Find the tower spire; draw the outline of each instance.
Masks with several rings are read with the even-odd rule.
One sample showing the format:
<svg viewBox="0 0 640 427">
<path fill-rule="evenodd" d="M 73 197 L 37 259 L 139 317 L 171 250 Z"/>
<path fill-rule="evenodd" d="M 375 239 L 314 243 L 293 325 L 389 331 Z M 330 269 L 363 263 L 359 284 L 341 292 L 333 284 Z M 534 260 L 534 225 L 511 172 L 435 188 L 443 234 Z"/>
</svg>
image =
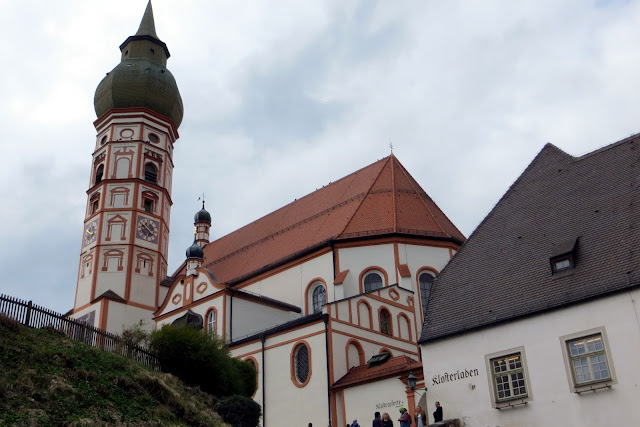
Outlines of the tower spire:
<svg viewBox="0 0 640 427">
<path fill-rule="evenodd" d="M 135 36 L 151 36 L 157 39 L 159 39 L 156 33 L 152 7 L 151 0 L 149 0 L 145 11 L 138 30 Z"/>
</svg>

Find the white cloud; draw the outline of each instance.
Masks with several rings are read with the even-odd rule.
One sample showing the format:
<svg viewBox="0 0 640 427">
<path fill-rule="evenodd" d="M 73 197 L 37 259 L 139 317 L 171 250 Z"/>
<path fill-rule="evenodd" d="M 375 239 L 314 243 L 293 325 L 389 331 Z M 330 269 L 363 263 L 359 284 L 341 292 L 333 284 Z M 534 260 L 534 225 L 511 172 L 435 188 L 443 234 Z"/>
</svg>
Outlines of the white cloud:
<svg viewBox="0 0 640 427">
<path fill-rule="evenodd" d="M 166 42 L 172 55 L 167 65 L 177 79 L 186 109 L 175 153 L 170 269 L 179 265 L 192 238 L 192 216 L 199 208 L 197 197 L 205 191 L 218 237 L 388 154 L 391 139 L 398 158 L 459 228 L 468 235 L 547 141 L 577 156 L 638 131 L 640 53 L 634 42 L 640 38 L 640 3 L 619 1 L 590 3 L 580 0 L 552 1 L 342 2 L 253 1 L 248 3 L 154 0 L 157 35 Z M 118 45 L 136 31 L 146 2 L 121 0 L 105 2 L 27 0 L 23 2 L 0 1 L 0 56 L 2 60 L 0 119 L 2 134 L 0 165 L 0 265 L 7 274 L 0 290 L 64 311 L 72 307 L 94 132 L 93 93 L 101 78 L 119 62 Z"/>
</svg>

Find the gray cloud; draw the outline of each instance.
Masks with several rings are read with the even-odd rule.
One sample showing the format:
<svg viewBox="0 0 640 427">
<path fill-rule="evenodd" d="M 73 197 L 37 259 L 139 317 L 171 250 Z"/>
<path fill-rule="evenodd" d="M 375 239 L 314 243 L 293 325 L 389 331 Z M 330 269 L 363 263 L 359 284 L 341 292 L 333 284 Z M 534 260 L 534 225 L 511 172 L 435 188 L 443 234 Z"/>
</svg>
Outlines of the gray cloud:
<svg viewBox="0 0 640 427">
<path fill-rule="evenodd" d="M 391 140 L 398 158 L 459 228 L 468 235 L 548 140 L 576 156 L 638 131 L 640 52 L 634 42 L 640 38 L 640 2 L 611 1 L 435 2 L 289 2 L 257 1 L 243 7 L 222 2 L 154 0 L 157 32 L 173 53 L 168 65 L 177 79 L 185 105 L 185 115 L 176 147 L 169 269 L 179 266 L 192 239 L 192 216 L 199 208 L 197 197 L 206 192 L 216 238 L 388 154 Z M 0 127 L 2 131 L 0 163 L 0 266 L 6 275 L 0 290 L 66 312 L 73 303 L 94 132 L 93 93 L 98 82 L 119 60 L 118 45 L 136 30 L 146 2 L 53 2 L 46 1 L 0 2 L 0 29 L 3 72 L 0 81 Z"/>
</svg>

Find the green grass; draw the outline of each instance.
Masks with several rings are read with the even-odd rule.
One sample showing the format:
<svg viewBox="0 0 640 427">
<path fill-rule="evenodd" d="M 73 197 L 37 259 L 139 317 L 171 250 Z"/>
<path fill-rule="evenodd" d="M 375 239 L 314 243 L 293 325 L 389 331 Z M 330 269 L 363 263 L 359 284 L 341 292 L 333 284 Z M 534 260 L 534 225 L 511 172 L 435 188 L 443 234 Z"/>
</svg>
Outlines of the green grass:
<svg viewBox="0 0 640 427">
<path fill-rule="evenodd" d="M 172 375 L 155 372 L 138 364 L 132 360 L 78 343 L 55 331 L 44 329 L 36 330 L 25 327 L 0 314 L 0 425 L 41 426 L 56 425 L 119 425 L 123 426 L 150 425 L 226 426 L 212 408 L 215 403 L 215 398 L 195 388 L 187 387 Z"/>
</svg>

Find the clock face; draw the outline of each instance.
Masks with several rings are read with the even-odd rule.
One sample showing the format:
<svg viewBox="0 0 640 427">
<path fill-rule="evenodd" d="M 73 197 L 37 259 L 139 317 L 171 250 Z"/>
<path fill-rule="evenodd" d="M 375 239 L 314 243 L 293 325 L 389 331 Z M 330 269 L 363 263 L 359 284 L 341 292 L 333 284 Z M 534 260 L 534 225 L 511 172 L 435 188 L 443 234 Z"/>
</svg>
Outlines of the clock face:
<svg viewBox="0 0 640 427">
<path fill-rule="evenodd" d="M 85 246 L 86 246 L 94 242 L 95 242 L 97 233 L 97 221 L 93 221 L 85 225 L 84 247 Z"/>
<path fill-rule="evenodd" d="M 158 240 L 158 230 L 159 226 L 158 222 L 148 218 L 141 218 L 138 222 L 136 236 L 141 239 L 151 242 L 156 243 Z"/>
</svg>

